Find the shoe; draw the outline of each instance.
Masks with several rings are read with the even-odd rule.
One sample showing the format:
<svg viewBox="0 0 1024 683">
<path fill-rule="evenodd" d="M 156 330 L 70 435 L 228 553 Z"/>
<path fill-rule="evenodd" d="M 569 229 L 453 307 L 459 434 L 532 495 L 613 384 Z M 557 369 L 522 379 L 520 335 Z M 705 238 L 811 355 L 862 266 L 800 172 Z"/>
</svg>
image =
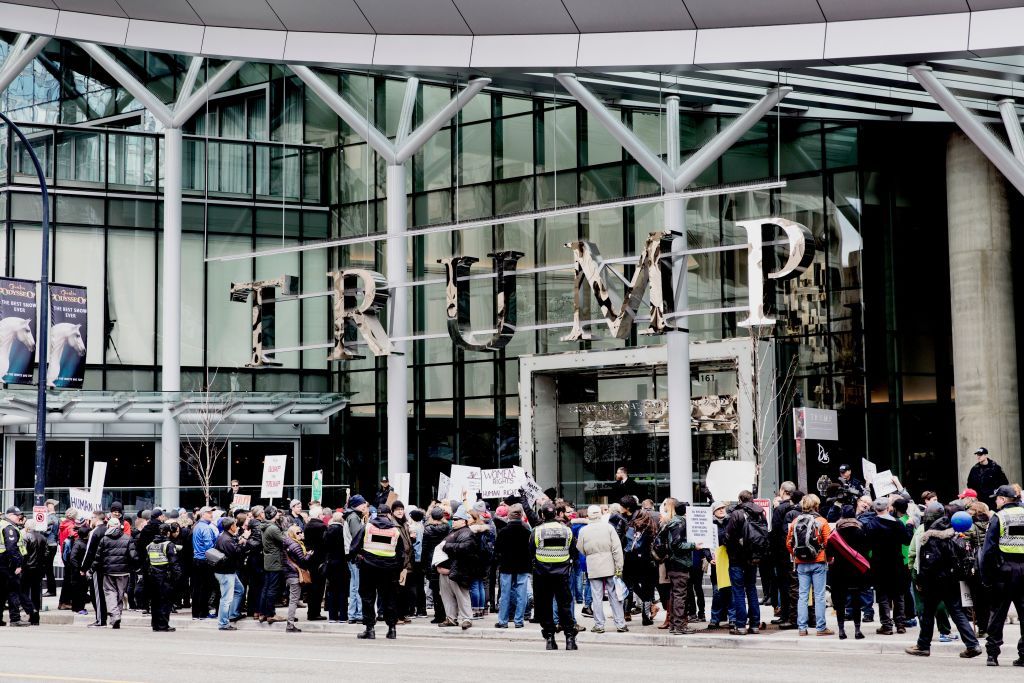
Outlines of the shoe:
<svg viewBox="0 0 1024 683">
<path fill-rule="evenodd" d="M 663 623 L 663 624 L 657 627 L 659 629 L 668 629 L 670 628 L 670 624 L 667 618 L 666 619 Z"/>
<path fill-rule="evenodd" d="M 914 646 L 906 648 L 905 651 L 908 654 L 916 656 L 925 657 L 930 656 L 930 650 L 921 648 L 915 644 Z"/>
<path fill-rule="evenodd" d="M 375 639 L 375 632 L 373 628 L 368 627 L 361 633 L 357 634 L 357 639 Z"/>
<path fill-rule="evenodd" d="M 746 628 L 742 628 L 732 627 L 729 632 L 730 635 L 743 636 L 747 634 Z"/>
<path fill-rule="evenodd" d="M 318 616 L 313 616 L 307 617 L 307 621 L 320 621 L 327 620 L 327 617 L 325 617 L 321 615 L 316 615 Z"/>
<path fill-rule="evenodd" d="M 286 625 L 285 632 L 291 632 L 298 633 L 302 631 L 293 623 L 295 622 L 288 621 Z"/>
<path fill-rule="evenodd" d="M 704 613 L 699 613 L 696 618 L 692 619 L 690 619 L 690 621 L 698 623 L 703 623 L 707 621 L 706 617 Z"/>
<path fill-rule="evenodd" d="M 906 634 L 907 630 L 905 626 L 900 626 L 896 628 L 896 633 L 899 634 Z"/>
<path fill-rule="evenodd" d="M 817 631 L 816 634 L 818 636 L 830 636 L 835 635 L 835 631 L 829 628 L 825 628 L 825 629 Z"/>
<path fill-rule="evenodd" d="M 785 621 L 778 624 L 779 630 L 793 630 L 798 628 L 794 622 L 787 622 Z"/>
<path fill-rule="evenodd" d="M 546 650 L 557 650 L 558 648 L 557 643 L 555 639 L 554 634 L 552 634 L 546 637 Z"/>
<path fill-rule="evenodd" d="M 229 624 L 226 626 L 218 627 L 218 630 L 225 631 L 234 631 L 239 630 L 234 626 L 230 624 Z"/>
<path fill-rule="evenodd" d="M 395 626 L 390 626 L 386 635 L 386 639 L 390 639 L 392 640 L 397 639 L 397 631 Z"/>
<path fill-rule="evenodd" d="M 625 621 L 629 622 L 630 621 L 632 620 L 632 616 L 631 612 L 626 612 L 625 615 Z"/>
<path fill-rule="evenodd" d="M 459 625 L 458 623 L 451 619 L 447 619 L 438 624 L 439 627 L 455 627 Z"/>
<path fill-rule="evenodd" d="M 876 633 L 880 635 L 894 635 L 895 631 L 890 627 L 882 626 L 876 629 Z"/>
<path fill-rule="evenodd" d="M 965 659 L 977 657 L 983 654 L 983 650 L 979 647 L 980 648 L 968 648 L 963 651 L 959 654 L 960 658 L 964 658 Z"/>
<path fill-rule="evenodd" d="M 994 667 L 999 666 L 997 657 L 993 655 L 988 655 L 986 663 L 987 666 Z"/>
<path fill-rule="evenodd" d="M 272 617 L 267 618 L 267 623 L 270 624 L 282 622 L 287 621 L 287 618 L 285 617 L 272 616 Z"/>
<path fill-rule="evenodd" d="M 27 621 L 13 621 L 8 624 L 12 627 L 29 627 L 30 625 Z M 92 626 L 94 625 L 89 625 Z"/>
<path fill-rule="evenodd" d="M 461 624 L 461 626 L 462 630 L 466 630 L 470 628 L 471 628 L 472 624 L 470 620 L 464 620 Z"/>
<path fill-rule="evenodd" d="M 778 625 L 784 622 L 784 619 L 780 617 L 774 617 L 770 622 L 770 624 L 774 625 Z"/>
<path fill-rule="evenodd" d="M 706 630 L 719 630 L 723 628 L 720 623 L 714 622 L 709 622 L 706 628 Z"/>
<path fill-rule="evenodd" d="M 918 622 L 916 618 L 910 618 L 912 619 L 907 619 L 905 623 L 905 626 L 909 628 L 914 628 L 918 627 Z"/>
<path fill-rule="evenodd" d="M 759 628 L 757 627 L 752 627 L 748 628 L 748 634 L 751 635 L 755 635 L 759 634 Z"/>
<path fill-rule="evenodd" d="M 691 635 L 696 633 L 699 631 L 688 626 L 686 626 L 681 629 L 670 630 L 670 634 L 675 635 Z"/>
<path fill-rule="evenodd" d="M 943 643 L 949 643 L 958 640 L 958 635 L 950 633 L 951 634 L 940 634 L 939 641 Z"/>
<path fill-rule="evenodd" d="M 105 625 L 97 622 L 88 625 L 89 628 L 105 628 Z M 17 622 L 12 622 L 12 625 L 28 625 L 27 623 Z"/>
<path fill-rule="evenodd" d="M 162 632 L 175 632 L 177 628 L 173 627 L 169 627 L 165 628 L 159 630 Z"/>
<path fill-rule="evenodd" d="M 112 629 L 116 630 L 120 629 L 120 620 L 112 622 L 111 627 Z M 38 618 L 35 623 L 38 624 Z"/>
<path fill-rule="evenodd" d="M 809 634 L 807 630 L 805 629 L 800 629 L 798 635 L 802 637 L 804 636 L 808 636 Z"/>
<path fill-rule="evenodd" d="M 361 619 L 349 619 L 348 622 L 350 624 L 359 624 L 361 623 Z"/>
<path fill-rule="evenodd" d="M 566 635 L 566 643 L 565 647 L 566 651 L 574 651 L 579 649 L 576 643 L 575 635 L 573 634 L 571 635 Z"/>
<path fill-rule="evenodd" d="M 88 612 L 84 609 L 77 612 L 78 615 L 87 616 L 88 614 Z"/>
<path fill-rule="evenodd" d="M 524 623 L 522 622 L 518 622 L 520 623 L 515 623 L 514 627 L 518 629 L 520 628 L 524 628 Z"/>
<path fill-rule="evenodd" d="M 1012 666 L 1019 667 L 1024 667 L 1024 657 L 1019 657 L 1019 658 L 1015 660 L 1012 662 Z"/>
<path fill-rule="evenodd" d="M 629 632 L 629 627 L 624 625 L 624 626 L 616 628 L 616 632 L 621 633 Z"/>
<path fill-rule="evenodd" d="M 595 625 L 596 626 L 591 627 L 590 631 L 594 633 L 598 633 L 600 634 L 605 633 L 605 629 L 603 626 L 599 626 Z"/>
<path fill-rule="evenodd" d="M 433 618 L 429 623 L 437 625 L 443 623 L 444 619 Z"/>
<path fill-rule="evenodd" d="M 855 629 L 855 639 L 857 640 L 861 640 L 865 638 L 864 634 L 863 633 L 859 627 Z"/>
<path fill-rule="evenodd" d="M 863 623 L 874 623 L 874 617 L 865 615 L 863 618 Z"/>
<path fill-rule="evenodd" d="M 496 628 L 503 629 L 507 629 L 509 624 L 505 623 L 498 622 L 494 624 L 495 629 Z"/>
<path fill-rule="evenodd" d="M 70 604 L 68 604 L 62 603 L 58 605 L 58 610 L 64 611 L 69 610 L 73 609 L 72 608 Z"/>
</svg>

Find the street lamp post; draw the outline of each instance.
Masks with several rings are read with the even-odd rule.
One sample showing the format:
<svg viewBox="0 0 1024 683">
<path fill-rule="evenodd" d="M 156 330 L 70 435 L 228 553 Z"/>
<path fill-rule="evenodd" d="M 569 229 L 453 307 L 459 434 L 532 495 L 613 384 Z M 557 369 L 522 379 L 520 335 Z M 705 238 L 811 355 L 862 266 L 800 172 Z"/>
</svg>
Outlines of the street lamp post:
<svg viewBox="0 0 1024 683">
<path fill-rule="evenodd" d="M 43 506 L 45 502 L 45 492 L 46 408 L 46 389 L 48 346 L 49 300 L 48 292 L 49 278 L 49 203 L 45 172 L 31 144 L 19 127 L 0 111 L 0 119 L 14 131 L 26 149 L 36 169 L 41 191 L 42 213 L 42 235 L 40 284 L 39 325 L 36 347 L 38 351 L 37 407 L 36 416 L 36 443 L 34 465 L 34 506 Z"/>
</svg>

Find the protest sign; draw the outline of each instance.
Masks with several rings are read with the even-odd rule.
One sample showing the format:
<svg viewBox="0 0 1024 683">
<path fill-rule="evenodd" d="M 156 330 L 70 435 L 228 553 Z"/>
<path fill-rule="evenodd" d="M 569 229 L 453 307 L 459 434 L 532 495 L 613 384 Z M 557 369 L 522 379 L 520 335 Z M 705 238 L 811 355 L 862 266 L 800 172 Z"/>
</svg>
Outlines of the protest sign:
<svg viewBox="0 0 1024 683">
<path fill-rule="evenodd" d="M 771 526 L 772 510 L 772 503 L 770 499 L 766 499 L 758 498 L 753 501 L 754 503 L 762 508 L 765 514 L 767 525 L 770 531 Z"/>
<path fill-rule="evenodd" d="M 717 546 L 717 529 L 714 524 L 712 511 L 710 507 L 696 507 L 692 506 L 687 509 L 686 516 L 687 542 L 703 544 L 703 548 L 714 551 Z"/>
<path fill-rule="evenodd" d="M 532 506 L 535 505 L 537 500 L 545 496 L 543 490 L 529 474 L 525 474 L 525 478 L 521 486 L 524 490 L 528 504 Z"/>
<path fill-rule="evenodd" d="M 714 500 L 727 501 L 736 501 L 740 492 L 744 490 L 752 490 L 755 477 L 755 466 L 754 462 L 744 461 L 717 460 L 711 463 L 706 473 L 706 486 L 711 492 Z"/>
<path fill-rule="evenodd" d="M 508 496 L 517 494 L 521 484 L 517 477 L 515 468 L 481 470 L 481 493 L 484 498 L 504 498 Z"/>
<path fill-rule="evenodd" d="M 960 588 L 961 604 L 964 607 L 974 607 L 973 600 L 970 590 L 966 582 L 960 580 L 959 584 Z"/>
<path fill-rule="evenodd" d="M 245 510 L 249 510 L 251 506 L 251 495 L 238 494 L 234 494 L 231 506 L 232 510 L 242 509 Z"/>
<path fill-rule="evenodd" d="M 443 473 L 439 473 L 439 476 L 436 500 L 440 501 L 447 500 L 450 486 L 450 480 L 448 476 Z"/>
<path fill-rule="evenodd" d="M 409 503 L 410 477 L 410 473 L 399 473 L 390 476 L 390 480 L 397 495 L 397 500 L 407 504 Z"/>
<path fill-rule="evenodd" d="M 868 485 L 872 484 L 877 475 L 877 469 L 876 465 L 865 458 L 862 458 L 862 471 L 864 479 L 863 481 Z"/>
<path fill-rule="evenodd" d="M 476 500 L 476 493 L 481 490 L 481 469 L 477 467 L 473 467 L 460 465 L 452 465 L 450 475 L 449 498 L 462 500 L 465 495 L 471 502 Z"/>
<path fill-rule="evenodd" d="M 881 497 L 886 496 L 897 491 L 898 488 L 895 482 L 895 478 L 891 470 L 887 470 L 877 473 L 872 481 L 872 485 L 876 497 Z"/>
<path fill-rule="evenodd" d="M 79 488 L 69 488 L 69 507 L 77 509 L 82 517 L 87 515 L 98 509 L 98 505 L 94 504 L 90 490 Z"/>
<path fill-rule="evenodd" d="M 285 466 L 286 468 L 287 455 L 265 456 L 260 497 L 270 499 L 283 497 Z"/>
</svg>

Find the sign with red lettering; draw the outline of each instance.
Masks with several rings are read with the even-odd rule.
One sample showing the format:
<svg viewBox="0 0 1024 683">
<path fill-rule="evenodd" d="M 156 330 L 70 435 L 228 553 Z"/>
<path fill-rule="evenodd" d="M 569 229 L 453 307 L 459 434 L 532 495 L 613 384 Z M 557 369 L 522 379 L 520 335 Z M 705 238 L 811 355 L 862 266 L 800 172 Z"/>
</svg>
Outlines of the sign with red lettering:
<svg viewBox="0 0 1024 683">
<path fill-rule="evenodd" d="M 287 455 L 265 456 L 260 498 L 277 498 L 283 496 L 284 486 L 284 478 L 287 459 Z"/>
</svg>

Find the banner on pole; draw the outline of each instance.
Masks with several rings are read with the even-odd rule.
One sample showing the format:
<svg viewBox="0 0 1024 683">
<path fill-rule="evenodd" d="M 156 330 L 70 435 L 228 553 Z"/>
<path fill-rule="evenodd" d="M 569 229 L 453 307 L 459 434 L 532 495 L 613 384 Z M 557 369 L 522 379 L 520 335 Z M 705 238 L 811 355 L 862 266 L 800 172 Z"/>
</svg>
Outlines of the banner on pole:
<svg viewBox="0 0 1024 683">
<path fill-rule="evenodd" d="M 32 384 L 35 358 L 37 315 L 36 282 L 6 278 L 0 278 L 0 381 L 7 384 Z"/>
<path fill-rule="evenodd" d="M 287 455 L 265 456 L 260 497 L 268 499 L 283 497 L 284 488 L 284 477 L 287 458 Z"/>
<path fill-rule="evenodd" d="M 88 296 L 86 287 L 55 284 L 49 286 L 50 298 L 50 318 L 49 341 L 47 352 L 47 387 L 52 388 L 82 389 L 84 380 L 88 331 Z"/>
</svg>

